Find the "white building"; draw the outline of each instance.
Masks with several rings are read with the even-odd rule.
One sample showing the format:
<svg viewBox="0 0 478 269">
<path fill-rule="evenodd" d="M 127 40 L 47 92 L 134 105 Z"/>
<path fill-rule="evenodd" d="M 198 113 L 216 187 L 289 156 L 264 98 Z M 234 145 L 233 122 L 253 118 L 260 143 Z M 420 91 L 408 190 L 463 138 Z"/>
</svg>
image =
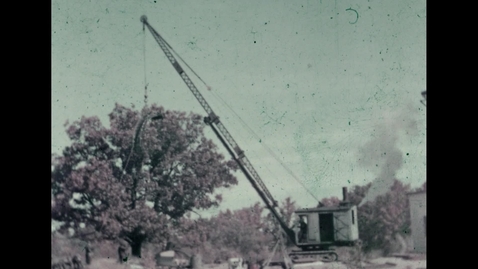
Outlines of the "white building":
<svg viewBox="0 0 478 269">
<path fill-rule="evenodd" d="M 408 193 L 410 209 L 411 225 L 411 233 L 413 244 L 413 248 L 414 252 L 422 253 L 426 253 L 426 195 L 426 191 L 418 191 L 420 192 Z"/>
</svg>

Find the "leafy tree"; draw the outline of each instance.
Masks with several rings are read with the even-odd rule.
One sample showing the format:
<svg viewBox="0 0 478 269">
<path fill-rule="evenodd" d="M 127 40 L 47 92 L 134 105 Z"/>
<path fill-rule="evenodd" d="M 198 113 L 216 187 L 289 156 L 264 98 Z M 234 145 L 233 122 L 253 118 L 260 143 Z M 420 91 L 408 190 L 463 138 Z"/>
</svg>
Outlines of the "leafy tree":
<svg viewBox="0 0 478 269">
<path fill-rule="evenodd" d="M 291 246 L 294 245 L 292 240 L 284 235 L 281 231 L 283 231 L 278 222 L 278 221 L 270 211 L 266 209 L 268 213 L 266 217 L 267 225 L 267 232 L 271 234 L 275 240 L 271 242 L 273 246 L 280 236 L 282 236 L 284 241 L 287 246 Z M 291 197 L 287 197 L 281 204 L 279 208 L 279 212 L 286 224 L 291 228 L 296 220 L 296 217 L 294 213 L 297 209 L 296 202 L 291 199 Z"/>
<path fill-rule="evenodd" d="M 109 114 L 110 128 L 104 127 L 97 117 L 83 117 L 72 124 L 65 123 L 72 144 L 64 149 L 61 156 L 52 156 L 52 168 L 51 179 L 52 201 L 51 215 L 54 220 L 64 222 L 61 231 L 72 228 L 79 237 L 84 235 L 83 224 L 101 239 L 113 240 L 122 238 L 130 243 L 133 255 L 140 256 L 142 242 L 149 241 L 161 241 L 168 236 L 172 225 L 186 213 L 194 209 L 206 209 L 219 204 L 221 197 L 213 194 L 216 188 L 238 184 L 232 173 L 237 169 L 234 161 L 225 159 L 212 141 L 205 138 L 203 130 L 205 125 L 198 114 L 173 111 L 166 111 L 161 107 L 154 105 L 139 111 L 116 104 L 115 109 Z"/>
<path fill-rule="evenodd" d="M 211 224 L 212 224 L 212 220 L 206 218 L 192 219 L 188 213 L 185 217 L 181 218 L 177 227 L 179 238 L 178 242 L 182 248 L 187 248 L 191 249 L 196 252 L 199 252 L 204 246 L 207 242 L 211 240 L 211 234 L 213 231 Z"/>
<path fill-rule="evenodd" d="M 266 224 L 263 215 L 264 208 L 257 203 L 252 206 L 231 212 L 230 211 L 222 212 L 215 218 L 214 226 L 219 232 L 220 237 L 215 237 L 216 244 L 230 249 L 237 250 L 239 254 L 245 257 L 250 257 L 254 259 L 263 259 L 268 247 L 271 238 L 266 232 Z"/>
<path fill-rule="evenodd" d="M 280 208 L 280 212 L 284 220 L 288 225 L 289 227 L 293 225 L 294 219 L 294 213 L 297 209 L 297 206 L 295 201 L 294 200 L 293 202 L 291 197 L 287 197 L 282 203 Z M 269 215 L 271 214 L 270 212 Z"/>
<path fill-rule="evenodd" d="M 409 185 L 405 185 L 400 181 L 395 179 L 390 190 L 384 194 L 377 196 L 374 201 L 369 201 L 358 207 L 358 219 L 359 235 L 364 244 L 364 250 L 369 251 L 373 249 L 383 249 L 385 254 L 392 251 L 396 241 L 403 242 L 403 236 L 409 232 L 410 222 L 407 193 L 411 190 Z M 351 202 L 356 205 L 360 205 L 371 185 L 370 183 L 364 186 L 356 186 L 348 193 L 348 197 Z"/>
<path fill-rule="evenodd" d="M 410 225 L 410 220 L 408 200 L 407 194 L 410 190 L 410 186 L 404 184 L 400 181 L 395 179 L 391 188 L 388 192 L 378 196 L 373 200 L 360 205 L 362 201 L 365 197 L 372 183 L 361 186 L 355 185 L 347 194 L 348 200 L 353 204 L 359 206 L 357 214 L 358 216 L 359 238 L 364 242 L 363 250 L 367 252 L 373 249 L 383 249 L 385 254 L 390 253 L 394 248 L 397 241 L 403 245 L 404 241 L 403 237 L 409 233 Z M 336 197 L 322 199 L 320 202 L 326 206 L 337 206 L 341 201 Z M 426 188 L 426 183 L 421 188 Z"/>
<path fill-rule="evenodd" d="M 320 201 L 320 205 L 321 204 L 326 207 L 331 207 L 338 206 L 341 201 L 338 197 L 334 196 L 329 198 L 324 198 Z"/>
<path fill-rule="evenodd" d="M 364 249 L 382 249 L 386 254 L 390 253 L 393 249 L 395 241 L 403 242 L 403 236 L 409 233 L 410 225 L 410 221 L 409 206 L 407 194 L 410 190 L 410 186 L 403 184 L 400 180 L 395 180 L 390 191 L 383 195 L 378 196 L 373 203 L 367 203 L 359 208 L 359 232 L 362 239 L 366 244 Z"/>
<path fill-rule="evenodd" d="M 229 258 L 238 256 L 257 261 L 267 257 L 269 247 L 272 238 L 266 231 L 266 224 L 263 208 L 257 203 L 252 206 L 233 211 L 228 210 L 219 212 L 219 214 L 209 219 L 197 219 L 185 218 L 181 219 L 180 245 L 186 247 L 191 248 L 202 254 L 205 261 L 211 262 L 217 259 L 225 260 Z"/>
</svg>

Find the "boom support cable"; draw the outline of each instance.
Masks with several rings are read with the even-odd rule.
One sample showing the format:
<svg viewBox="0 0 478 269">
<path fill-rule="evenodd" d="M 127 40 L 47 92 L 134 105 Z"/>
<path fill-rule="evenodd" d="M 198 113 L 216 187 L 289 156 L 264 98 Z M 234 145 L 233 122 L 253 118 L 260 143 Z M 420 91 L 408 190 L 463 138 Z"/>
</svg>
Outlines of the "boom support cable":
<svg viewBox="0 0 478 269">
<path fill-rule="evenodd" d="M 209 91 L 211 91 L 211 87 L 188 65 L 186 61 L 182 59 L 182 58 L 169 44 L 163 37 L 158 34 L 159 33 L 154 32 L 156 38 L 162 42 L 167 48 L 171 50 L 171 51 L 195 76 L 206 86 Z M 311 192 L 304 185 L 298 177 L 287 167 L 285 165 L 277 156 L 272 150 L 265 145 L 261 144 L 279 163 L 314 199 L 318 201 L 317 197 Z M 237 117 L 241 123 L 256 139 L 260 140 L 259 136 L 248 126 L 230 106 L 226 103 L 224 99 L 220 97 L 217 93 L 213 92 L 214 96 L 219 98 L 233 113 Z M 268 192 L 266 186 L 262 186 L 271 200 L 274 201 L 272 197 Z M 251 166 L 245 157 L 246 163 L 246 167 L 251 167 Z M 146 23 L 143 23 L 143 31 L 144 31 Z M 257 182 L 261 185 L 263 185 L 262 181 Z M 221 125 L 217 127 L 222 127 Z"/>
<path fill-rule="evenodd" d="M 272 150 L 272 149 L 265 144 L 266 143 L 261 143 L 261 146 L 263 146 L 281 166 L 299 183 L 318 203 L 319 200 L 302 182 L 280 159 Z M 227 108 L 228 107 L 241 123 L 257 140 L 257 141 L 261 141 L 262 140 L 247 124 L 225 101 L 225 100 L 218 95 L 218 94 L 214 93 L 214 95 L 218 97 L 224 104 Z"/>
<path fill-rule="evenodd" d="M 303 188 L 317 201 L 319 201 L 317 197 L 311 192 L 293 172 L 287 167 L 267 145 L 260 143 L 273 157 Z M 241 123 L 259 142 L 260 138 L 247 124 L 232 108 L 222 97 L 213 91 L 212 91 L 213 95 L 217 98 L 219 98 L 224 105 L 232 112 Z M 179 59 L 180 61 L 184 63 L 189 70 L 205 85 L 210 92 L 212 89 L 197 73 L 193 70 L 169 44 L 161 36 L 161 39 L 168 47 Z"/>
</svg>

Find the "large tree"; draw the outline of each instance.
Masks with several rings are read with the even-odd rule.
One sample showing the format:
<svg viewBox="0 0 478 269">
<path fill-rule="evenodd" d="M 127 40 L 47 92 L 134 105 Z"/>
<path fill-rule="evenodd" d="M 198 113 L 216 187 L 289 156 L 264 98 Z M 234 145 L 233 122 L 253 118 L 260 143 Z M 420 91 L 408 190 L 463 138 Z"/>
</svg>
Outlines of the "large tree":
<svg viewBox="0 0 478 269">
<path fill-rule="evenodd" d="M 233 160 L 227 160 L 219 153 L 215 144 L 204 136 L 203 130 L 205 126 L 200 115 L 166 110 L 155 105 L 145 108 L 140 111 L 117 104 L 109 115 L 110 127 L 104 127 L 97 117 L 83 117 L 72 124 L 65 124 L 72 145 L 65 148 L 60 156 L 53 156 L 51 179 L 52 201 L 51 215 L 54 220 L 64 222 L 60 230 L 73 228 L 77 235 L 84 235 L 84 226 L 102 239 L 114 240 L 120 238 L 128 241 L 135 256 L 141 256 L 141 245 L 145 240 L 154 241 L 162 241 L 169 234 L 170 226 L 186 213 L 194 209 L 205 209 L 218 205 L 222 196 L 213 194 L 216 188 L 227 187 L 238 183 L 233 173 L 238 168 Z"/>
</svg>

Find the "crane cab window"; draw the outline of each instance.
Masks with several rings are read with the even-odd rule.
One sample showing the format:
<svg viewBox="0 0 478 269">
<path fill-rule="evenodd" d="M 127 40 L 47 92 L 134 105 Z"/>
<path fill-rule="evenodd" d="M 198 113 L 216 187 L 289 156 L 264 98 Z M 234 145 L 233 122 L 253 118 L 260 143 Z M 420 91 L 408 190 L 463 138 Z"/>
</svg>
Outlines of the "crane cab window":
<svg viewBox="0 0 478 269">
<path fill-rule="evenodd" d="M 299 236 L 299 242 L 304 242 L 307 240 L 308 216 L 306 215 L 299 215 L 299 229 L 300 227 Z"/>
</svg>

